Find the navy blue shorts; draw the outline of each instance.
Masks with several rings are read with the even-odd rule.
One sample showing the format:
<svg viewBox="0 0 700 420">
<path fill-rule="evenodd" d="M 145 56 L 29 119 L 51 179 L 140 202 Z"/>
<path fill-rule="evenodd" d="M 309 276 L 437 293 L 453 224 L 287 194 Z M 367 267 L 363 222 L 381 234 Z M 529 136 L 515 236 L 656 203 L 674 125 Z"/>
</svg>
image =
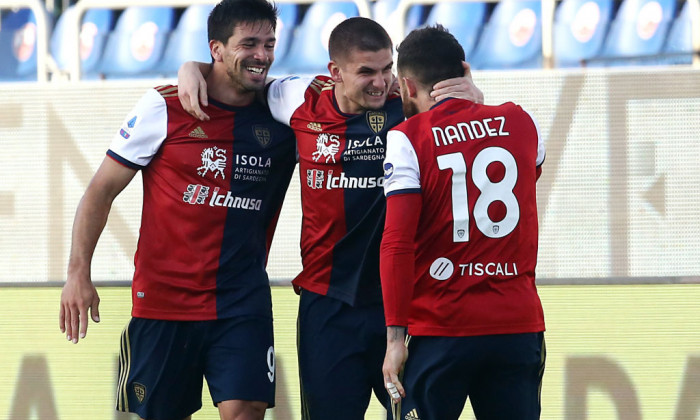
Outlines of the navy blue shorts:
<svg viewBox="0 0 700 420">
<path fill-rule="evenodd" d="M 386 349 L 386 330 L 383 311 L 381 304 L 362 307 L 353 307 L 338 300 L 303 290 L 301 294 L 297 328 L 299 365 L 302 400 L 302 420 L 363 420 L 373 391 L 381 403 L 386 407 L 389 401 L 383 385 L 382 365 Z"/>
<path fill-rule="evenodd" d="M 407 396 L 400 402 L 398 419 L 443 420 L 458 420 L 468 397 L 478 420 L 536 420 L 541 416 L 540 393 L 546 355 L 543 333 L 528 333 L 466 337 L 435 337 L 423 336 L 411 337 L 408 345 L 409 355 L 404 369 L 402 382 Z M 389 409 L 388 420 L 393 418 Z"/>
<path fill-rule="evenodd" d="M 215 404 L 229 400 L 267 401 L 269 407 L 274 406 L 275 388 L 275 370 L 272 320 L 264 317 L 248 316 L 208 321 L 169 321 L 132 318 L 122 333 L 119 360 L 119 370 L 117 410 L 136 413 L 142 418 L 152 420 L 181 420 L 201 408 L 203 377 L 206 378 L 212 399 Z"/>
</svg>

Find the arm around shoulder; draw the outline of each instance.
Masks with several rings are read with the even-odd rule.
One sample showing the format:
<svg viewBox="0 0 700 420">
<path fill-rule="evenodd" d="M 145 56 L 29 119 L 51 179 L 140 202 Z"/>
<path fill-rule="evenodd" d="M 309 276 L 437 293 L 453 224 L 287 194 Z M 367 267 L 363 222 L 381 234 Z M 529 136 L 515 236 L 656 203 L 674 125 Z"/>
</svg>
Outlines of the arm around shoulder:
<svg viewBox="0 0 700 420">
<path fill-rule="evenodd" d="M 209 116 L 201 110 L 201 106 L 208 106 L 207 85 L 205 80 L 211 70 L 211 64 L 199 62 L 188 61 L 181 66 L 178 71 L 178 97 L 184 109 L 193 116 L 201 120 L 209 120 Z"/>
</svg>

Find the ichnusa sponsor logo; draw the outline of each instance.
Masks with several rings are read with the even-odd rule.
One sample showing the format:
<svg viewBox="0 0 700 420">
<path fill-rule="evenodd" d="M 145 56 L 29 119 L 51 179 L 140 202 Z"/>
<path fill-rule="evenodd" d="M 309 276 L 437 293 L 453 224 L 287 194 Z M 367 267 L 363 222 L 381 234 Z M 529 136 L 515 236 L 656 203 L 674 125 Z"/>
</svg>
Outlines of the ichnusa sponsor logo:
<svg viewBox="0 0 700 420">
<path fill-rule="evenodd" d="M 315 169 L 307 169 L 307 185 L 313 189 L 322 189 L 324 184 L 325 172 L 321 170 Z"/>
<path fill-rule="evenodd" d="M 323 172 L 318 170 L 309 170 L 307 173 L 307 183 L 311 188 L 316 189 L 323 188 L 324 180 L 325 179 L 325 189 L 331 190 L 340 188 L 345 189 L 363 189 L 382 188 L 384 184 L 384 177 L 358 177 L 348 176 L 342 171 L 339 176 L 334 176 L 332 171 L 329 170 L 326 177 Z M 312 174 L 311 171 L 317 171 Z"/>
<path fill-rule="evenodd" d="M 187 188 L 183 195 L 183 201 L 193 205 L 198 204 L 204 204 L 209 193 L 210 187 L 197 184 L 189 184 Z"/>
<path fill-rule="evenodd" d="M 263 199 L 258 199 L 236 196 L 229 191 L 224 194 L 219 194 L 220 188 L 215 186 L 209 199 L 209 195 L 210 187 L 196 184 L 189 184 L 183 196 L 183 201 L 192 204 L 207 204 L 211 207 L 222 207 L 260 211 Z"/>
</svg>

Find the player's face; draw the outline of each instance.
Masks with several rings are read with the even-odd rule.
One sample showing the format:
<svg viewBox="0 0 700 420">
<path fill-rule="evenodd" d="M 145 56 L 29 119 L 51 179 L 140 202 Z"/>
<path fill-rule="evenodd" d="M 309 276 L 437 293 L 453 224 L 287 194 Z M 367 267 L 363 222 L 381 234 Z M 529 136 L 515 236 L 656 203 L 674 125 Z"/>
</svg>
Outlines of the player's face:
<svg viewBox="0 0 700 420">
<path fill-rule="evenodd" d="M 348 113 L 358 113 L 368 110 L 383 108 L 393 81 L 392 67 L 393 63 L 392 51 L 389 47 L 378 51 L 362 51 L 355 49 L 351 50 L 341 61 L 328 65 L 334 80 L 339 83 L 336 88 L 343 90 L 337 97 L 341 111 Z"/>
<path fill-rule="evenodd" d="M 236 26 L 232 35 L 222 50 L 222 60 L 226 66 L 227 72 L 232 84 L 241 92 L 259 91 L 264 88 L 267 74 L 274 59 L 275 34 L 271 24 L 265 21 L 242 23 Z"/>
<path fill-rule="evenodd" d="M 398 78 L 399 84 L 402 101 L 402 107 L 405 118 L 409 118 L 419 113 L 418 107 L 410 96 L 409 89 L 406 83 L 405 79 L 399 71 Z"/>
</svg>

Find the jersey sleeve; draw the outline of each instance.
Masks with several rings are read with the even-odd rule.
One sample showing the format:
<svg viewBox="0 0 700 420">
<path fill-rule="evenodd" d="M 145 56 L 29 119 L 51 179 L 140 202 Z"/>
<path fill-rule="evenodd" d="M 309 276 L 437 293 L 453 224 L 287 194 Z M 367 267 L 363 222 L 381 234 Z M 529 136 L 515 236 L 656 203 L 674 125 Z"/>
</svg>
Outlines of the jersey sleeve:
<svg viewBox="0 0 700 420">
<path fill-rule="evenodd" d="M 269 108 L 275 120 L 290 127 L 291 118 L 293 114 L 305 100 L 305 93 L 313 78 L 309 77 L 289 76 L 284 78 L 274 80 L 268 87 L 267 94 L 267 99 Z"/>
<path fill-rule="evenodd" d="M 380 253 L 380 271 L 386 326 L 408 326 L 408 320 L 410 313 L 410 304 L 413 293 L 415 272 L 415 255 L 414 240 L 420 216 L 422 204 L 422 196 L 418 194 L 398 194 L 387 198 L 387 212 Z"/>
<path fill-rule="evenodd" d="M 545 159 L 545 155 L 546 155 L 544 142 L 542 137 L 540 128 L 538 123 L 534 116 L 526 110 L 522 110 L 527 113 L 534 125 L 536 130 L 538 142 L 537 156 L 536 161 L 536 166 L 539 167 L 541 166 Z"/>
<path fill-rule="evenodd" d="M 387 134 L 387 139 L 386 156 L 384 162 L 384 178 L 385 176 L 384 189 L 385 195 L 388 197 L 394 194 L 403 193 L 420 193 L 420 171 L 415 150 L 409 139 L 402 131 L 396 130 L 390 130 Z"/>
<path fill-rule="evenodd" d="M 148 165 L 159 149 L 167 134 L 167 110 L 165 99 L 154 88 L 146 92 L 127 116 L 124 121 L 118 133 L 114 135 L 107 154 L 118 162 L 135 169 L 141 169 Z"/>
</svg>

